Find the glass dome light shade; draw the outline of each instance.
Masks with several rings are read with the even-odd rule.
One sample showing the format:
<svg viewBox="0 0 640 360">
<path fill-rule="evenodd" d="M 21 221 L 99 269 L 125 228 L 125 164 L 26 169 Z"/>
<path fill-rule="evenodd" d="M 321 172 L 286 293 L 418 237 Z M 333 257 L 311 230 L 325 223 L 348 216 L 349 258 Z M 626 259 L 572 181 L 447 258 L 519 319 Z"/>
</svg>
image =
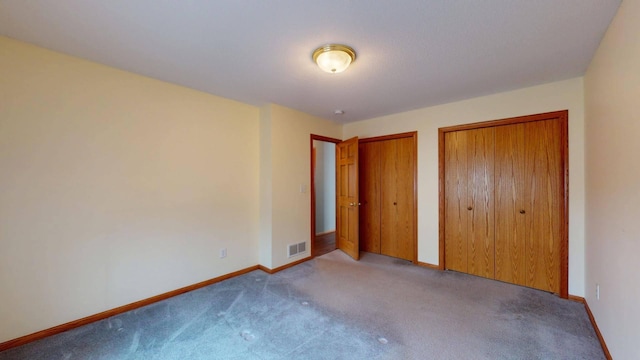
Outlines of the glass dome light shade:
<svg viewBox="0 0 640 360">
<path fill-rule="evenodd" d="M 344 71 L 355 59 L 355 53 L 353 49 L 347 46 L 341 45 L 326 45 L 315 50 L 313 54 L 313 59 L 322 70 L 328 73 L 339 73 Z"/>
</svg>

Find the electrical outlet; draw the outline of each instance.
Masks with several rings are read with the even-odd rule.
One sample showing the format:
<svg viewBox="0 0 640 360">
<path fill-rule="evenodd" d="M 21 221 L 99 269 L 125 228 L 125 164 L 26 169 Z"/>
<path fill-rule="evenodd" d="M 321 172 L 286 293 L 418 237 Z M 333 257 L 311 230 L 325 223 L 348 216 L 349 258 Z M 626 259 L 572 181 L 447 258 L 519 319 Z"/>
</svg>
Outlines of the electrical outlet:
<svg viewBox="0 0 640 360">
<path fill-rule="evenodd" d="M 226 258 L 227 256 L 227 250 L 226 248 L 222 248 L 221 250 L 220 248 L 219 256 L 222 260 L 222 258 Z"/>
<path fill-rule="evenodd" d="M 599 284 L 596 284 L 596 299 L 599 300 L 600 298 L 600 288 Z"/>
</svg>

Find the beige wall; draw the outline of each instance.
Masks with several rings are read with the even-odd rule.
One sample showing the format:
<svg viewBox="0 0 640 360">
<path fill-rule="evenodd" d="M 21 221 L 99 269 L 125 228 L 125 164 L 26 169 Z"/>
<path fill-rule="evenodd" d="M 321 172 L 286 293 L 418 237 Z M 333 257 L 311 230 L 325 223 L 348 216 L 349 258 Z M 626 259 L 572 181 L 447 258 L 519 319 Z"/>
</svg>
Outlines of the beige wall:
<svg viewBox="0 0 640 360">
<path fill-rule="evenodd" d="M 325 233 L 335 231 L 336 227 L 336 166 L 335 162 L 336 150 L 336 144 L 329 142 L 314 140 L 313 144 L 316 154 L 316 160 L 314 173 L 315 177 L 314 181 L 316 198 L 315 206 L 316 214 L 316 225 L 315 230 L 316 234 Z"/>
<path fill-rule="evenodd" d="M 310 239 L 309 133 L 339 138 L 366 137 L 418 130 L 419 261 L 438 264 L 438 210 L 437 131 L 440 127 L 566 109 L 570 119 L 570 294 L 586 297 L 615 358 L 632 358 L 635 348 L 630 334 L 638 334 L 640 289 L 632 277 L 638 267 L 640 195 L 640 171 L 631 157 L 640 153 L 638 112 L 632 107 L 640 95 L 640 46 L 635 39 L 640 27 L 632 15 L 640 12 L 638 0 L 624 1 L 585 78 L 578 78 L 349 124 L 344 126 L 275 105 L 257 108 L 84 61 L 0 37 L 0 290 L 0 342 L 259 263 L 274 269 L 295 260 L 286 258 L 286 245 Z M 585 264 L 585 179 L 587 183 L 587 247 Z M 229 258 L 218 259 L 218 250 L 226 246 Z M 587 172 L 585 177 L 585 105 L 586 109 Z M 601 284 L 601 300 L 595 300 L 595 283 Z"/>
<path fill-rule="evenodd" d="M 260 258 L 265 260 L 262 264 L 273 269 L 308 256 L 310 252 L 311 213 L 310 190 L 310 134 L 341 138 L 342 125 L 277 105 L 269 105 L 261 109 L 262 142 L 271 144 L 269 150 L 261 154 L 262 171 L 261 188 L 265 190 L 261 192 L 261 217 L 272 219 L 267 224 L 263 219 L 260 236 L 261 242 L 269 242 L 271 246 L 262 246 Z M 287 256 L 287 245 L 307 241 L 307 253 L 290 259 Z M 301 185 L 306 189 L 301 192 Z"/>
<path fill-rule="evenodd" d="M 608 30 L 585 76 L 586 136 L 586 205 L 586 242 L 586 298 L 613 357 L 617 359 L 635 359 L 639 357 L 640 323 L 640 282 L 638 278 L 640 266 L 640 169 L 638 157 L 640 153 L 640 111 L 638 105 L 640 98 L 640 23 L 637 18 L 640 13 L 640 0 L 624 0 Z M 595 285 L 600 284 L 600 300 L 596 300 Z"/>
<path fill-rule="evenodd" d="M 259 202 L 259 109 L 254 107 L 106 67 L 0 37 L 0 342 L 257 264 L 258 260 Z M 228 258 L 219 260 L 219 248 L 228 248 Z M 308 145 L 308 136 L 301 140 Z"/>
<path fill-rule="evenodd" d="M 583 83 L 582 77 L 564 81 L 422 109 L 344 125 L 344 139 L 357 135 L 362 138 L 418 130 L 418 261 L 434 264 L 438 263 L 438 128 L 447 126 L 526 115 L 565 109 L 569 109 L 569 147 L 570 183 L 569 236 L 570 240 L 569 275 L 569 294 L 580 296 L 584 295 L 584 145 Z"/>
<path fill-rule="evenodd" d="M 272 138 L 271 105 L 266 105 L 260 109 L 260 176 L 259 180 L 260 186 L 260 196 L 259 255 L 260 264 L 269 268 L 273 268 L 272 263 L 272 219 L 273 221 L 272 210 L 273 205 L 272 196 L 272 184 L 273 180 L 272 173 L 272 154 L 271 150 Z"/>
</svg>

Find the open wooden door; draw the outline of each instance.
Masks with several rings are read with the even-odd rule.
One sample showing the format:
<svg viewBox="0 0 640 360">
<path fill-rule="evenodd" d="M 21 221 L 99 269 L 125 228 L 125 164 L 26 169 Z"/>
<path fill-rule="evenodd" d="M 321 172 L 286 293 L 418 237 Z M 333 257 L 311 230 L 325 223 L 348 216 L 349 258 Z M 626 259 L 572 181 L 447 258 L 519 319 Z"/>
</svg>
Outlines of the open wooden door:
<svg viewBox="0 0 640 360">
<path fill-rule="evenodd" d="M 358 163 L 358 137 L 353 138 L 337 144 L 336 151 L 337 198 L 337 211 L 336 238 L 337 248 L 343 251 L 357 261 L 359 258 L 359 216 Z"/>
</svg>

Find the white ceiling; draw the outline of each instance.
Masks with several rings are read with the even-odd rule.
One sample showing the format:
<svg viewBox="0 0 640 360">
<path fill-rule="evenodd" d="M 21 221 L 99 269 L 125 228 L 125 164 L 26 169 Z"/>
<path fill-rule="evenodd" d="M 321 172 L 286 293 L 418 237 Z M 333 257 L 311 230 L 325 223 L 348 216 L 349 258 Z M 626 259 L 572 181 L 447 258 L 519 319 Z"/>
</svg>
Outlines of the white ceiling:
<svg viewBox="0 0 640 360">
<path fill-rule="evenodd" d="M 348 122 L 570 78 L 583 75 L 621 0 L 270 0 L 0 0 L 0 34 L 107 65 L 258 106 L 275 103 L 339 122 Z M 333 41 L 353 46 L 358 58 L 345 73 L 325 74 L 312 62 L 311 53 L 319 46 Z M 334 109 L 344 109 L 345 115 L 334 116 Z"/>
</svg>

